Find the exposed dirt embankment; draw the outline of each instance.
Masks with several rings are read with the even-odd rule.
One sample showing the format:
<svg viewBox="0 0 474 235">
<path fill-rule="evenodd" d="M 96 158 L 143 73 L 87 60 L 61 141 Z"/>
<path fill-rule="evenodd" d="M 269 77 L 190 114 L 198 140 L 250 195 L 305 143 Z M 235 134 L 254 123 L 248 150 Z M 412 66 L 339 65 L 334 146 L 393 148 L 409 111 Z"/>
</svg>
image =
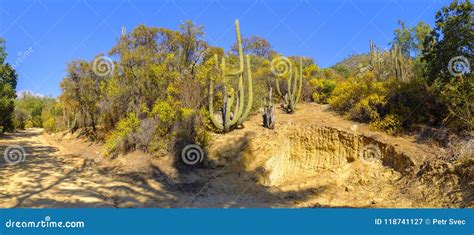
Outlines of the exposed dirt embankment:
<svg viewBox="0 0 474 235">
<path fill-rule="evenodd" d="M 395 137 L 370 131 L 367 126 L 344 120 L 324 110 L 324 106 L 305 104 L 293 115 L 278 113 L 276 130 L 264 129 L 258 125 L 258 120 L 254 120 L 244 129 L 225 135 L 218 135 L 211 148 L 208 165 L 231 167 L 248 172 L 256 172 L 256 179 L 260 184 L 284 190 L 293 190 L 318 189 L 311 199 L 298 205 L 302 206 L 313 206 L 396 207 L 457 207 L 472 206 L 473 185 L 471 173 L 462 173 L 454 168 L 465 169 L 466 165 L 444 162 L 439 159 L 443 149 L 417 144 L 413 137 Z"/>
</svg>

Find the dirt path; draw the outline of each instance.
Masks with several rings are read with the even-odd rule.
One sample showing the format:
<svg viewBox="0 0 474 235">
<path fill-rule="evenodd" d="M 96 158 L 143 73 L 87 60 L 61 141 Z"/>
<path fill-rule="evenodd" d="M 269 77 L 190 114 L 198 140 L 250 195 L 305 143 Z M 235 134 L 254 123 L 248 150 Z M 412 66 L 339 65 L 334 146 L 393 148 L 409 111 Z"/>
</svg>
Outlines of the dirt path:
<svg viewBox="0 0 474 235">
<path fill-rule="evenodd" d="M 0 208 L 25 207 L 55 208 L 62 207 L 258 207 L 285 206 L 285 197 L 292 192 L 280 194 L 270 192 L 250 179 L 241 178 L 241 182 L 233 182 L 233 173 L 223 171 L 203 170 L 196 172 L 189 172 L 184 176 L 178 172 L 164 159 L 158 160 L 161 167 L 141 167 L 141 162 L 148 162 L 144 165 L 150 166 L 147 157 L 134 155 L 135 159 L 143 158 L 134 162 L 134 166 L 130 166 L 129 162 L 112 163 L 107 160 L 97 160 L 97 149 L 101 146 L 88 145 L 80 140 L 66 140 L 59 144 L 48 136 L 42 134 L 42 129 L 31 129 L 1 136 L 0 143 L 0 150 L 2 154 L 8 146 L 21 146 L 26 152 L 25 159 L 15 164 L 8 163 L 2 158 L 0 164 Z M 72 154 L 78 151 L 82 154 Z"/>
<path fill-rule="evenodd" d="M 64 154 L 57 146 L 53 146 L 45 140 L 41 129 L 32 129 L 2 136 L 0 140 L 1 152 L 3 153 L 6 147 L 15 145 L 23 148 L 26 154 L 23 160 L 14 162 L 7 162 L 2 158 L 0 170 L 1 179 L 0 190 L 0 207 L 101 207 L 110 206 L 106 196 L 95 190 L 100 188 L 98 184 L 103 178 L 103 176 L 97 178 L 98 172 L 92 168 L 87 168 L 87 163 L 81 156 L 70 154 Z"/>
<path fill-rule="evenodd" d="M 64 133 L 45 135 L 40 128 L 0 136 L 0 208 L 23 207 L 55 208 L 62 207 L 456 207 L 473 206 L 474 190 L 472 183 L 472 170 L 474 165 L 460 165 L 458 169 L 467 169 L 463 179 L 456 170 L 440 168 L 436 165 L 421 165 L 441 150 L 414 143 L 414 139 L 405 137 L 394 137 L 370 131 L 366 125 L 353 123 L 324 110 L 324 107 L 304 104 L 303 109 L 292 115 L 277 113 L 277 125 L 275 131 L 261 128 L 261 116 L 255 115 L 247 122 L 245 127 L 225 135 L 216 134 L 209 148 L 209 155 L 204 165 L 197 168 L 185 167 L 172 157 L 155 157 L 137 151 L 114 159 L 101 158 L 102 145 Z M 386 158 L 383 163 L 366 164 L 357 157 L 361 147 L 367 144 L 379 146 Z M 3 152 L 19 146 L 25 151 L 24 158 L 4 159 Z M 400 171 L 400 163 L 406 155 L 411 162 L 414 173 L 409 175 Z"/>
</svg>

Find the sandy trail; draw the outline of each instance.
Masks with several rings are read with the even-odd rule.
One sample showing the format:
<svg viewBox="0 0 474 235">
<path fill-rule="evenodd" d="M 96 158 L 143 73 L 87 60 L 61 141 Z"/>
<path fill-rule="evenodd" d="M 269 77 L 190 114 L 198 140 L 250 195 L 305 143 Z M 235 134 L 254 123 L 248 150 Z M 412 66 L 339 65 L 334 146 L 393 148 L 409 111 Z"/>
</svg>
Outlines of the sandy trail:
<svg viewBox="0 0 474 235">
<path fill-rule="evenodd" d="M 63 144 L 59 144 L 51 140 L 48 135 L 43 135 L 41 129 L 31 129 L 11 134 L 3 135 L 0 140 L 0 150 L 2 154 L 8 146 L 17 145 L 23 147 L 26 153 L 24 161 L 9 165 L 2 156 L 0 164 L 0 208 L 25 207 L 54 208 L 71 207 L 255 207 L 290 206 L 284 197 L 291 197 L 292 192 L 280 193 L 270 192 L 266 188 L 255 183 L 252 178 L 239 173 L 240 182 L 235 182 L 234 178 L 237 174 L 224 171 L 207 170 L 203 169 L 195 172 L 189 172 L 185 175 L 179 174 L 172 166 L 166 167 L 168 160 L 158 162 L 162 167 L 154 167 L 145 170 L 141 169 L 120 170 L 108 163 L 97 161 L 97 156 L 91 156 L 96 153 L 97 147 L 80 144 L 75 141 L 67 141 Z M 71 154 L 71 152 L 80 152 L 83 154 Z M 134 156 L 146 158 L 147 156 Z"/>
<path fill-rule="evenodd" d="M 69 134 L 61 133 L 50 135 L 43 134 L 41 129 L 30 129 L 0 136 L 0 208 L 24 207 L 47 208 L 78 207 L 291 207 L 472 207 L 474 192 L 472 181 L 472 170 L 474 165 L 460 165 L 453 169 L 433 165 L 417 173 L 424 161 L 432 159 L 439 150 L 425 145 L 416 144 L 411 137 L 394 137 L 370 131 L 366 125 L 348 121 L 317 106 L 304 104 L 304 110 L 291 115 L 277 113 L 277 125 L 275 131 L 261 128 L 261 116 L 255 115 L 247 122 L 245 128 L 223 135 L 216 134 L 209 148 L 208 164 L 197 168 L 186 167 L 172 157 L 154 157 L 137 151 L 114 159 L 101 158 L 102 145 Z M 388 143 L 397 150 L 409 155 L 414 164 L 412 168 L 415 174 L 405 175 L 390 167 L 380 164 L 365 164 L 356 158 L 361 140 L 379 140 L 373 143 L 385 148 L 382 142 Z M 21 146 L 27 154 L 18 162 L 6 162 L 2 153 L 10 146 Z M 242 159 L 250 159 L 250 163 L 242 163 Z M 293 142 L 285 146 L 281 145 L 286 141 Z M 457 169 L 468 169 L 461 174 Z M 322 170 L 315 169 L 323 163 Z M 269 183 L 264 182 L 269 179 L 274 179 Z M 338 130 L 329 129 L 336 126 Z"/>
<path fill-rule="evenodd" d="M 0 190 L 0 207 L 100 207 L 109 206 L 106 196 L 100 193 L 100 187 L 98 183 L 105 178 L 103 175 L 99 175 L 97 171 L 90 167 L 87 167 L 86 161 L 78 155 L 68 154 L 62 153 L 59 148 L 48 143 L 42 134 L 42 129 L 32 129 L 2 136 L 0 140 L 0 149 L 3 154 L 5 147 L 16 145 L 20 146 L 25 150 L 26 154 L 24 160 L 15 164 L 9 163 L 2 159 L 0 170 L 1 179 Z"/>
</svg>

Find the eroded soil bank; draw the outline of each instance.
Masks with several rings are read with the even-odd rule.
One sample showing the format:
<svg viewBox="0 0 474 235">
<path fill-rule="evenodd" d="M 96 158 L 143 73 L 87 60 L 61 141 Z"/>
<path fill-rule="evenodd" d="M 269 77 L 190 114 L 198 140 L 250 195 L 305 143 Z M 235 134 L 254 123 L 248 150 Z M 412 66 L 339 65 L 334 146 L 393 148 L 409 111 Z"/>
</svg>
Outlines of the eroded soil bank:
<svg viewBox="0 0 474 235">
<path fill-rule="evenodd" d="M 275 130 L 264 129 L 261 125 L 261 117 L 257 115 L 247 122 L 245 128 L 234 131 L 225 135 L 215 134 L 203 164 L 196 168 L 187 167 L 171 156 L 155 157 L 137 151 L 111 160 L 101 157 L 102 145 L 64 133 L 50 135 L 42 134 L 41 130 L 30 130 L 0 137 L 0 149 L 2 153 L 7 146 L 18 145 L 25 147 L 27 155 L 21 163 L 13 165 L 0 161 L 0 207 L 474 207 L 474 161 L 472 140 L 463 142 L 453 154 L 451 150 L 418 143 L 415 137 L 394 137 L 370 131 L 366 125 L 350 122 L 325 110 L 325 106 L 302 104 L 295 114 L 289 115 L 278 112 Z"/>
<path fill-rule="evenodd" d="M 237 171 L 254 172 L 256 181 L 261 185 L 286 192 L 294 192 L 304 198 L 296 202 L 298 206 L 375 207 L 473 207 L 474 193 L 474 169 L 473 140 L 464 140 L 457 148 L 456 154 L 449 150 L 420 143 L 414 136 L 395 137 L 372 131 L 365 125 L 344 120 L 328 111 L 325 106 L 306 104 L 299 107 L 305 111 L 290 115 L 279 113 L 275 130 L 260 129 L 256 120 L 244 129 L 218 137 L 211 149 L 209 165 L 214 166 L 233 166 Z"/>
</svg>

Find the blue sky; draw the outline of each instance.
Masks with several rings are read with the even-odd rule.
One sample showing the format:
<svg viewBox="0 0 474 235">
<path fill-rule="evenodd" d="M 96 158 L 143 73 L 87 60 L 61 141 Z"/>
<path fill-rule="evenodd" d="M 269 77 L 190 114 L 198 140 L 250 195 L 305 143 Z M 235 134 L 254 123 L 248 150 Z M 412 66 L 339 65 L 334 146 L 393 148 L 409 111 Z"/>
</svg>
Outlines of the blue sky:
<svg viewBox="0 0 474 235">
<path fill-rule="evenodd" d="M 369 39 L 374 40 L 381 48 L 388 47 L 388 42 L 393 39 L 393 31 L 397 26 L 399 18 L 411 26 L 421 20 L 433 26 L 435 12 L 444 5 L 450 4 L 445 0 L 324 0 L 320 1 L 302 0 L 243 0 L 239 1 L 215 0 L 157 1 L 113 0 L 0 0 L 0 37 L 5 38 L 8 55 L 7 61 L 15 66 L 19 75 L 17 91 L 27 90 L 55 97 L 60 94 L 59 83 L 64 78 L 67 62 L 76 59 L 92 60 L 100 52 L 106 53 L 117 41 L 123 25 L 130 31 L 139 24 L 176 29 L 182 21 L 189 19 L 204 27 L 207 41 L 211 44 L 222 47 L 228 50 L 235 39 L 233 23 L 237 17 L 240 21 L 243 36 L 258 35 L 267 39 L 277 51 L 286 56 L 297 55 L 312 57 L 322 67 L 328 67 L 353 54 L 367 52 L 369 48 Z"/>
</svg>

